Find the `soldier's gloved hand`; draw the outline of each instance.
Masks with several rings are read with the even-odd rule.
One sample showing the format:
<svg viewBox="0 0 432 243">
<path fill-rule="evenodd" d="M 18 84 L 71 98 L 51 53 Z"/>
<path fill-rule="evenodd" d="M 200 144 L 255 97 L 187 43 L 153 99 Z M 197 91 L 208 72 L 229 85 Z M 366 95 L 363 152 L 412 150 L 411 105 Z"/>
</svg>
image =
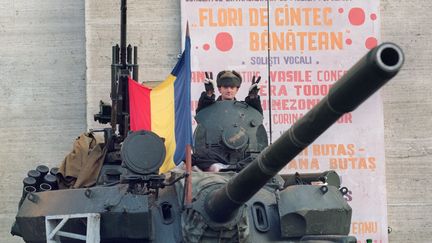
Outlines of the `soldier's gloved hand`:
<svg viewBox="0 0 432 243">
<path fill-rule="evenodd" d="M 211 72 L 205 72 L 205 76 L 206 78 L 204 80 L 205 88 L 205 92 L 206 90 L 207 94 L 211 93 L 212 95 L 214 92 L 214 90 L 216 86 L 216 82 L 213 79 L 213 73 Z"/>
<path fill-rule="evenodd" d="M 258 76 L 257 80 L 255 76 L 253 76 L 252 83 L 249 89 L 249 96 L 254 96 L 254 97 L 258 96 L 259 89 L 260 89 L 258 85 L 259 81 L 260 83 L 261 77 L 262 76 Z"/>
<path fill-rule="evenodd" d="M 218 172 L 222 169 L 224 169 L 230 166 L 225 164 L 219 163 L 215 163 L 213 164 L 207 169 L 206 170 L 206 171 L 211 172 Z"/>
</svg>

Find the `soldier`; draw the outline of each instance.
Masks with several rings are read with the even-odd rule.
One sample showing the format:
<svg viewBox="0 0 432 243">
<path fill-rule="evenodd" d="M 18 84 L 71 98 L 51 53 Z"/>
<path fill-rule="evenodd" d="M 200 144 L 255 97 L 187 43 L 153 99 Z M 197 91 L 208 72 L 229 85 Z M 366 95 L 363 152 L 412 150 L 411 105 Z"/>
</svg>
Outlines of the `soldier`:
<svg viewBox="0 0 432 243">
<path fill-rule="evenodd" d="M 217 76 L 216 83 L 213 79 L 213 72 L 205 73 L 206 77 L 204 81 L 205 87 L 205 91 L 201 93 L 196 112 L 197 113 L 202 109 L 218 101 L 225 100 L 236 100 L 235 97 L 240 87 L 242 80 L 241 75 L 235 71 L 221 71 Z M 259 89 L 258 84 L 261 79 L 260 75 L 255 81 L 255 75 L 252 80 L 252 84 L 249 90 L 249 95 L 245 98 L 245 102 L 257 110 L 262 114 L 263 113 L 260 100 L 260 96 L 258 94 Z M 217 86 L 218 90 L 221 95 L 215 100 L 214 88 Z"/>
<path fill-rule="evenodd" d="M 213 74 L 205 72 L 206 78 L 204 81 L 205 87 L 205 91 L 201 94 L 196 112 L 197 113 L 201 110 L 213 104 L 217 101 L 228 100 L 236 100 L 235 97 L 240 87 L 242 80 L 241 75 L 235 71 L 221 71 L 217 76 L 216 83 L 213 79 Z M 259 95 L 258 94 L 259 89 L 258 84 L 261 79 L 260 75 L 256 80 L 254 75 L 252 79 L 252 85 L 250 86 L 248 95 L 245 99 L 246 103 L 257 110 L 262 114 L 263 113 Z M 228 167 L 230 165 L 219 163 L 213 163 L 209 165 L 208 163 L 198 164 L 194 163 L 194 158 L 192 163 L 197 166 L 201 169 L 205 171 L 216 172 Z M 217 86 L 220 95 L 215 101 L 215 92 L 213 88 Z"/>
</svg>

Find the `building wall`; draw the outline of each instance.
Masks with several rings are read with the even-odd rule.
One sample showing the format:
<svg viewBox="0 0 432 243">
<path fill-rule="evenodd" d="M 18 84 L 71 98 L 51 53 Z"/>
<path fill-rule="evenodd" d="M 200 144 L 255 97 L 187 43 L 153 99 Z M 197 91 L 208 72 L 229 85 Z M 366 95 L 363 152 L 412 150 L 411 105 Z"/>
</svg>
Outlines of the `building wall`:
<svg viewBox="0 0 432 243">
<path fill-rule="evenodd" d="M 119 43 L 119 0 L 65 0 L 61 1 L 49 0 L 42 1 L 30 0 L 0 0 L 0 111 L 0 202 L 0 242 L 23 242 L 20 238 L 10 236 L 9 231 L 17 210 L 17 203 L 21 195 L 22 180 L 28 170 L 40 164 L 57 166 L 70 150 L 74 139 L 88 128 L 99 127 L 93 120 L 93 114 L 98 112 L 99 99 L 109 101 L 111 52 L 111 46 Z M 432 36 L 432 20 L 428 15 L 432 8 L 430 0 L 381 0 L 382 40 L 400 44 L 405 51 L 406 61 L 402 72 L 381 91 L 384 102 L 388 207 L 388 222 L 393 231 L 389 236 L 390 242 L 430 242 L 428 232 L 432 232 L 432 196 L 427 190 L 432 181 L 428 175 L 432 171 L 429 162 L 432 158 L 432 123 L 429 117 L 432 112 L 432 86 L 429 81 L 431 64 L 432 44 L 428 41 Z M 128 0 L 128 43 L 139 46 L 140 80 L 158 81 L 164 79 L 177 61 L 182 39 L 180 32 L 180 0 L 150 0 L 146 1 Z"/>
<path fill-rule="evenodd" d="M 401 45 L 404 50 L 406 59 L 404 67 L 397 77 L 384 87 L 382 94 L 384 102 L 386 169 L 388 204 L 388 223 L 392 230 L 389 236 L 389 242 L 431 242 L 427 232 L 432 232 L 432 194 L 427 192 L 429 186 L 432 182 L 430 175 L 432 171 L 432 121 L 431 117 L 432 111 L 432 86 L 430 80 L 432 64 L 432 43 L 430 39 L 432 35 L 432 20 L 428 14 L 432 9 L 432 2 L 427 0 L 404 1 L 400 0 L 381 0 L 382 29 L 382 40 L 392 41 Z"/>
<path fill-rule="evenodd" d="M 4 243 L 17 242 L 23 242 L 20 238 L 11 236 L 9 232 L 17 211 L 17 205 L 22 193 L 22 180 L 26 175 L 28 170 L 33 169 L 40 164 L 55 166 L 61 162 L 65 155 L 72 147 L 72 142 L 80 133 L 86 129 L 86 101 L 85 78 L 86 69 L 85 56 L 85 37 L 84 0 L 43 0 L 0 0 L 0 187 L 0 242 Z"/>
</svg>

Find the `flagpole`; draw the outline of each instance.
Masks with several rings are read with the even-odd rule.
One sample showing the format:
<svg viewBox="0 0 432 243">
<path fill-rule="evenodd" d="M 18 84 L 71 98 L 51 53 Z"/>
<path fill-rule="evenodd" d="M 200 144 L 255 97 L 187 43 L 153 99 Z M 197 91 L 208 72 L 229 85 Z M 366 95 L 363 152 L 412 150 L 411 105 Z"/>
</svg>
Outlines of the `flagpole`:
<svg viewBox="0 0 432 243">
<path fill-rule="evenodd" d="M 268 10 L 267 19 L 267 34 L 268 32 L 267 41 L 267 50 L 268 62 L 267 66 L 268 76 L 268 90 L 271 90 L 270 62 L 270 7 L 269 0 L 267 0 L 267 12 Z M 272 144 L 272 120 L 271 115 L 272 111 L 271 100 L 271 92 L 268 92 L 268 107 L 269 113 L 268 111 L 269 117 L 269 143 Z"/>
<path fill-rule="evenodd" d="M 187 208 L 191 207 L 192 203 L 192 174 L 191 155 L 191 147 L 188 143 L 188 145 L 186 145 L 186 171 L 188 176 L 186 177 L 186 181 L 185 185 L 186 189 L 185 204 L 185 208 Z"/>
<path fill-rule="evenodd" d="M 186 189 L 185 203 L 185 207 L 188 208 L 192 206 L 192 168 L 191 155 L 191 151 L 192 149 L 190 144 L 187 144 L 185 150 L 186 148 L 186 162 L 185 160 L 186 166 L 186 171 L 188 176 L 187 176 L 185 185 Z M 190 35 L 189 30 L 189 25 L 187 21 L 186 28 L 186 37 L 187 39 Z M 189 99 L 189 103 L 190 105 L 190 101 Z"/>
</svg>

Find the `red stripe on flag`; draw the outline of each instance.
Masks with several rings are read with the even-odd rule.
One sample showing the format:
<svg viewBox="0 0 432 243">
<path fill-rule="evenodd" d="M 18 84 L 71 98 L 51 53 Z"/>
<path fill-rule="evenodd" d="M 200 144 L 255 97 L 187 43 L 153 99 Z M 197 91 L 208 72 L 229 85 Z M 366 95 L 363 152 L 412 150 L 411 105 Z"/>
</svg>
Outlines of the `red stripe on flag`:
<svg viewBox="0 0 432 243">
<path fill-rule="evenodd" d="M 151 89 L 140 84 L 133 80 L 129 78 L 128 84 L 129 90 L 129 96 L 130 118 L 130 127 L 132 131 L 142 130 L 146 130 L 151 131 L 151 104 L 150 97 Z"/>
</svg>

